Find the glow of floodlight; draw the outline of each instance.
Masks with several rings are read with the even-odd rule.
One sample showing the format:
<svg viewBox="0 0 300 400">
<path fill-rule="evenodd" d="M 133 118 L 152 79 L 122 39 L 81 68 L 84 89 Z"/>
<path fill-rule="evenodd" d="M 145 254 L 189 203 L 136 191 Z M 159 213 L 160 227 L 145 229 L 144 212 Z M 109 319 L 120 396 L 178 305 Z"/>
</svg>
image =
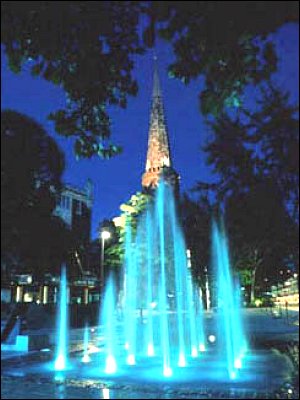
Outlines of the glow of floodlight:
<svg viewBox="0 0 300 400">
<path fill-rule="evenodd" d="M 112 355 L 108 355 L 106 359 L 106 362 L 105 373 L 110 374 L 112 374 L 116 372 L 117 368 L 116 362 L 113 356 Z"/>
<path fill-rule="evenodd" d="M 172 369 L 169 367 L 165 367 L 163 373 L 164 376 L 167 377 L 171 377 L 172 375 Z"/>
<path fill-rule="evenodd" d="M 59 354 L 55 362 L 55 366 L 54 366 L 56 371 L 61 371 L 65 369 L 66 367 L 65 357 L 61 354 Z"/>
<path fill-rule="evenodd" d="M 178 366 L 183 367 L 187 366 L 186 365 L 186 362 L 185 357 L 183 353 L 180 353 L 179 357 Z"/>
<path fill-rule="evenodd" d="M 152 343 L 149 343 L 148 345 L 147 352 L 148 356 L 154 356 L 154 348 Z"/>
<path fill-rule="evenodd" d="M 133 354 L 129 354 L 127 357 L 127 364 L 130 365 L 135 365 L 135 356 Z"/>
<path fill-rule="evenodd" d="M 205 352 L 205 346 L 202 342 L 199 346 L 199 351 L 201 352 Z"/>
</svg>

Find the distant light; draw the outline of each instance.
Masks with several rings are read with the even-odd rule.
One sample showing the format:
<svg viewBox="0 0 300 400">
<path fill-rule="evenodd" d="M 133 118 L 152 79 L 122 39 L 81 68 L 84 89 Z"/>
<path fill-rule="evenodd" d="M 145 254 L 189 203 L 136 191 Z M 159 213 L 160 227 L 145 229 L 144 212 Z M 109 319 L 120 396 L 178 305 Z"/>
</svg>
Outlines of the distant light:
<svg viewBox="0 0 300 400">
<path fill-rule="evenodd" d="M 149 343 L 148 346 L 147 352 L 148 356 L 154 356 L 154 348 L 152 343 Z"/>
<path fill-rule="evenodd" d="M 260 307 L 262 305 L 262 301 L 260 299 L 256 299 L 255 301 L 255 305 L 256 307 Z"/>
<path fill-rule="evenodd" d="M 165 377 L 169 377 L 172 376 L 172 369 L 169 367 L 165 367 L 163 373 L 163 374 Z"/>
<path fill-rule="evenodd" d="M 292 394 L 293 392 L 293 390 L 291 389 L 289 389 L 287 390 L 288 394 Z"/>
<path fill-rule="evenodd" d="M 135 356 L 133 354 L 129 354 L 127 357 L 127 364 L 130 365 L 135 365 Z"/>
<path fill-rule="evenodd" d="M 242 367 L 241 359 L 236 359 L 234 362 L 234 367 L 237 369 L 241 369 Z"/>
<path fill-rule="evenodd" d="M 209 335 L 208 338 L 209 342 L 214 343 L 216 340 L 216 336 L 214 335 Z"/>
<path fill-rule="evenodd" d="M 113 356 L 112 355 L 108 355 L 106 359 L 106 362 L 105 373 L 110 374 L 112 374 L 116 372 L 117 368 L 116 362 Z"/>
<path fill-rule="evenodd" d="M 201 352 L 205 352 L 205 345 L 201 343 L 199 346 L 199 351 Z"/>
<path fill-rule="evenodd" d="M 179 357 L 178 366 L 183 367 L 187 366 L 186 365 L 186 362 L 185 357 L 183 353 L 180 353 Z"/>
<path fill-rule="evenodd" d="M 157 303 L 155 302 L 151 302 L 150 304 L 153 309 L 157 306 Z"/>
<path fill-rule="evenodd" d="M 82 362 L 85 363 L 89 363 L 91 360 L 90 356 L 87 354 L 85 354 L 82 359 Z"/>
<path fill-rule="evenodd" d="M 48 348 L 44 348 L 39 351 L 43 352 L 48 352 L 52 351 Z"/>
<path fill-rule="evenodd" d="M 109 394 L 109 388 L 103 388 L 102 391 L 103 399 L 110 399 Z"/>
<path fill-rule="evenodd" d="M 127 341 L 124 346 L 127 351 L 129 348 L 129 344 Z"/>
<path fill-rule="evenodd" d="M 32 276 L 28 276 L 27 279 L 27 283 L 30 283 L 28 284 L 32 283 Z"/>
<path fill-rule="evenodd" d="M 198 354 L 197 349 L 194 345 L 192 348 L 191 355 L 193 357 L 197 357 Z"/>
<path fill-rule="evenodd" d="M 61 354 L 59 354 L 55 362 L 55 366 L 54 366 L 56 371 L 61 371 L 65 369 L 66 367 L 65 357 Z"/>
<path fill-rule="evenodd" d="M 92 333 L 95 332 L 95 328 L 91 328 L 91 330 L 90 330 Z"/>
<path fill-rule="evenodd" d="M 298 276 L 297 272 L 296 274 L 295 272 L 293 276 L 295 277 L 293 278 L 295 278 L 299 277 Z"/>
<path fill-rule="evenodd" d="M 105 231 L 105 230 L 101 232 L 101 238 L 104 240 L 109 239 L 111 237 L 111 233 L 109 231 Z"/>
</svg>

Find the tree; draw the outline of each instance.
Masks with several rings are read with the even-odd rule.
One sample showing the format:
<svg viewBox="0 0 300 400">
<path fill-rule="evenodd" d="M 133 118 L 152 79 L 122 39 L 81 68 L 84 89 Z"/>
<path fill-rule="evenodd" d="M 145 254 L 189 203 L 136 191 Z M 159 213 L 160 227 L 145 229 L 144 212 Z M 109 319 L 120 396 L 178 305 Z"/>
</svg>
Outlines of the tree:
<svg viewBox="0 0 300 400">
<path fill-rule="evenodd" d="M 171 42 L 176 56 L 175 62 L 169 66 L 170 74 L 186 83 L 195 78 L 202 75 L 205 79 L 205 88 L 199 96 L 201 110 L 204 115 L 211 114 L 216 116 L 227 107 L 239 107 L 241 103 L 241 95 L 245 86 L 249 84 L 256 85 L 269 77 L 271 73 L 275 71 L 277 66 L 277 58 L 273 44 L 268 36 L 286 22 L 299 22 L 299 4 L 294 1 L 245 1 L 241 2 L 233 1 L 187 1 L 183 2 L 173 1 L 166 2 L 152 2 L 148 12 L 151 17 L 151 21 L 146 31 L 149 43 L 153 43 L 156 26 L 160 35 Z"/>
<path fill-rule="evenodd" d="M 121 267 L 123 263 L 125 248 L 125 241 L 126 227 L 130 225 L 132 232 L 133 238 L 136 233 L 139 216 L 143 213 L 148 203 L 152 198 L 152 194 L 145 192 L 137 192 L 136 194 L 132 195 L 128 202 L 124 203 L 120 206 L 121 215 L 115 219 L 115 235 L 118 239 L 113 241 L 110 246 L 107 247 L 106 254 L 106 259 L 108 264 L 117 267 Z"/>
<path fill-rule="evenodd" d="M 193 201 L 186 193 L 182 197 L 180 204 L 180 220 L 183 229 L 187 247 L 191 252 L 191 264 L 194 277 L 202 286 L 203 290 L 205 290 L 205 286 L 206 270 L 210 263 L 210 250 L 211 246 L 210 242 L 211 232 L 211 212 L 210 205 L 206 199 L 200 199 L 200 201 Z"/>
<path fill-rule="evenodd" d="M 297 255 L 298 237 L 298 230 L 297 225 L 290 216 L 286 209 L 278 186 L 271 180 L 266 179 L 264 182 L 261 182 L 247 192 L 233 195 L 226 200 L 225 210 L 226 224 L 232 251 L 232 261 L 235 268 L 240 271 L 242 276 L 247 279 L 250 287 L 250 298 L 252 302 L 254 298 L 254 290 L 257 282 L 262 282 L 266 276 L 270 282 L 276 282 L 279 275 L 279 271 L 283 264 L 285 258 L 292 254 Z"/>
<path fill-rule="evenodd" d="M 66 253 L 67 233 L 66 227 L 59 218 L 53 216 L 52 212 L 55 206 L 55 196 L 59 192 L 61 184 L 60 180 L 64 167 L 64 158 L 53 139 L 49 137 L 43 128 L 29 117 L 10 110 L 1 112 L 1 225 L 2 265 L 15 266 L 31 272 L 42 272 L 44 268 L 53 268 L 66 257 Z"/>
<path fill-rule="evenodd" d="M 241 95 L 245 86 L 250 83 L 257 84 L 270 76 L 276 69 L 277 58 L 268 34 L 275 31 L 286 22 L 298 20 L 298 3 L 291 1 L 216 2 L 212 1 L 182 2 L 112 1 L 98 2 L 86 1 L 50 2 L 46 1 L 32 2 L 2 1 L 1 39 L 12 71 L 19 72 L 23 64 L 30 60 L 32 73 L 62 87 L 66 93 L 67 105 L 50 116 L 55 122 L 57 132 L 65 136 L 75 138 L 75 151 L 78 156 L 89 157 L 96 154 L 107 158 L 121 150 L 110 142 L 110 121 L 107 109 L 108 105 L 126 106 L 127 95 L 137 95 L 137 84 L 131 74 L 133 67 L 133 56 L 145 52 L 147 46 L 153 46 L 157 33 L 173 45 L 176 60 L 169 68 L 170 75 L 187 82 L 199 76 L 205 77 L 205 88 L 200 96 L 202 114 L 218 115 L 227 106 L 239 107 Z M 150 24 L 144 28 L 139 18 L 147 16 Z M 141 27 L 144 35 L 137 34 Z"/>
<path fill-rule="evenodd" d="M 96 154 L 107 158 L 121 150 L 109 142 L 110 130 L 110 122 L 106 107 L 110 104 L 126 107 L 127 96 L 136 94 L 137 86 L 130 73 L 133 67 L 132 55 L 142 52 L 137 31 L 137 27 L 140 7 L 138 2 L 97 2 L 89 1 L 51 2 L 47 1 L 29 2 L 6 1 L 2 3 L 2 39 L 11 69 L 15 72 L 19 72 L 23 64 L 30 60 L 32 74 L 41 76 L 48 81 L 63 88 L 66 93 L 67 103 L 65 109 L 60 109 L 50 116 L 55 122 L 57 132 L 67 137 L 75 136 L 75 150 L 78 155 L 86 157 Z"/>
<path fill-rule="evenodd" d="M 257 165 L 257 176 L 273 178 L 277 183 L 281 193 L 285 201 L 289 211 L 295 220 L 299 221 L 299 125 L 298 106 L 291 104 L 289 100 L 289 93 L 281 91 L 282 90 L 269 83 L 266 87 L 262 87 L 262 94 L 258 102 L 259 107 L 258 111 L 251 113 L 244 111 L 250 120 L 247 128 L 250 134 L 248 138 L 249 144 L 253 144 L 256 153 Z"/>
<path fill-rule="evenodd" d="M 207 155 L 207 163 L 212 166 L 217 178 L 216 183 L 210 184 L 200 181 L 197 187 L 200 191 L 210 191 L 214 193 L 218 201 L 221 202 L 230 196 L 249 191 L 258 183 L 267 180 L 272 180 L 277 184 L 284 202 L 294 219 L 298 222 L 299 214 L 299 120 L 297 114 L 298 107 L 289 103 L 289 95 L 270 83 L 261 88 L 261 94 L 257 102 L 257 111 L 252 112 L 244 108 L 235 116 L 224 114 L 217 118 L 210 124 L 213 134 L 212 138 L 203 148 Z"/>
</svg>

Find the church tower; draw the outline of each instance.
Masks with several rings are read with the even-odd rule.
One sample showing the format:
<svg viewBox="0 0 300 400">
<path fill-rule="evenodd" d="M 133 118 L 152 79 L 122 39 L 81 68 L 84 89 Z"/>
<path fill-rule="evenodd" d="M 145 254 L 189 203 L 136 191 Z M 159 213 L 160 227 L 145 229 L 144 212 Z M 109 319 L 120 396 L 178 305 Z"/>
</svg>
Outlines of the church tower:
<svg viewBox="0 0 300 400">
<path fill-rule="evenodd" d="M 165 118 L 161 91 L 158 73 L 157 60 L 155 57 L 154 62 L 153 89 L 152 102 L 148 143 L 147 158 L 145 171 L 142 177 L 142 187 L 149 189 L 155 189 L 157 186 L 161 177 L 162 177 L 174 187 L 176 193 L 178 190 L 178 182 L 179 178 L 176 172 L 172 167 L 172 162 L 171 158 L 169 140 Z"/>
</svg>

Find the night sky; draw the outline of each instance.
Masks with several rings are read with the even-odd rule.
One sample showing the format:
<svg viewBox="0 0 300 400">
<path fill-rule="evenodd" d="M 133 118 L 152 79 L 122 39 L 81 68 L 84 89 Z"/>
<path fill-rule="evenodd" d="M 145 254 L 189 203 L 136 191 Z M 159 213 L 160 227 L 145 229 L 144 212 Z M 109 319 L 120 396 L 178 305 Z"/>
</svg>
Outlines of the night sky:
<svg viewBox="0 0 300 400">
<path fill-rule="evenodd" d="M 96 238 L 99 222 L 105 218 L 111 218 L 118 215 L 120 204 L 129 199 L 132 194 L 141 189 L 141 177 L 145 167 L 151 102 L 152 84 L 153 52 L 149 51 L 146 55 L 135 57 L 136 64 L 134 75 L 138 81 L 139 89 L 137 97 L 129 99 L 127 109 L 123 110 L 115 108 L 111 109 L 112 127 L 112 141 L 116 144 L 123 146 L 123 153 L 109 160 L 105 160 L 95 157 L 90 160 L 76 160 L 73 151 L 72 140 L 63 138 L 54 132 L 53 122 L 47 120 L 47 115 L 65 104 L 65 95 L 61 89 L 39 78 L 30 77 L 29 67 L 25 66 L 20 74 L 16 75 L 8 70 L 5 56 L 2 50 L 2 95 L 1 108 L 9 108 L 31 116 L 41 124 L 55 139 L 66 156 L 66 167 L 63 177 L 63 182 L 83 188 L 88 177 L 92 180 L 94 187 L 94 204 L 92 218 L 92 238 Z M 167 78 L 166 66 L 173 60 L 171 49 L 161 41 L 156 48 L 164 103 L 170 141 L 173 165 L 181 177 L 181 191 L 187 191 L 193 187 L 197 180 L 213 181 L 213 176 L 209 168 L 205 163 L 205 155 L 201 150 L 201 146 L 209 138 L 209 131 L 199 111 L 198 94 L 202 87 L 201 78 L 186 86 L 177 80 Z M 289 24 L 284 26 L 273 36 L 276 44 L 279 57 L 278 72 L 272 77 L 281 87 L 291 92 L 291 99 L 298 102 L 299 94 L 299 51 L 299 28 L 297 24 Z M 256 88 L 250 87 L 247 91 L 247 97 L 252 104 Z"/>
</svg>

